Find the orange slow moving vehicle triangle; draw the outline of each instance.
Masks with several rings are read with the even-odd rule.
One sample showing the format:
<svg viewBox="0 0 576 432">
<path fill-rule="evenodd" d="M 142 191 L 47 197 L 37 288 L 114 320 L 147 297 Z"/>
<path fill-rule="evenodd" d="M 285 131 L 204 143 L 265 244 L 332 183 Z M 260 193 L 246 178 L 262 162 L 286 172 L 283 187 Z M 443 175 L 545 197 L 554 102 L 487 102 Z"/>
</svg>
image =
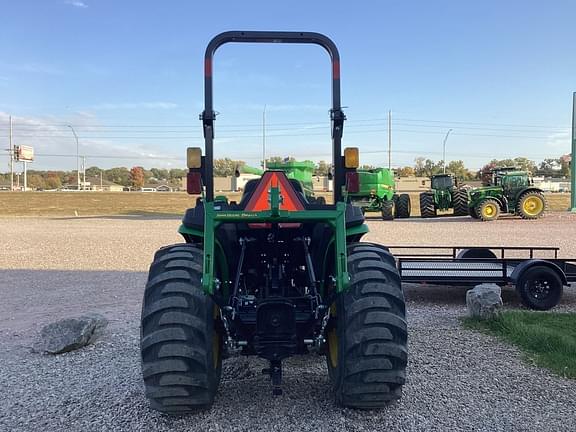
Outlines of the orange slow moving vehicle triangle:
<svg viewBox="0 0 576 432">
<path fill-rule="evenodd" d="M 304 210 L 304 206 L 298 197 L 296 192 L 283 171 L 266 171 L 263 175 L 257 187 L 245 208 L 246 211 L 262 211 L 270 209 L 269 192 L 272 187 L 278 187 L 282 198 L 280 205 L 280 210 L 295 211 Z M 288 228 L 298 227 L 301 224 L 289 223 L 282 223 L 279 227 Z M 269 227 L 271 224 L 250 224 L 250 228 L 260 228 Z"/>
</svg>

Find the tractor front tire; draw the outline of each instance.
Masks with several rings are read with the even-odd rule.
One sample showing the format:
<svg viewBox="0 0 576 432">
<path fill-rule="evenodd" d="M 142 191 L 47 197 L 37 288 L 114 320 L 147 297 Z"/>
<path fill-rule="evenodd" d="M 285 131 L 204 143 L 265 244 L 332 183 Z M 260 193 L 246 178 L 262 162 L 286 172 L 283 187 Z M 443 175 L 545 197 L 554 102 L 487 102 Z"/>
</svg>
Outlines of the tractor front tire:
<svg viewBox="0 0 576 432">
<path fill-rule="evenodd" d="M 500 212 L 500 205 L 497 200 L 491 199 L 485 199 L 476 205 L 475 211 L 481 221 L 490 221 L 497 220 L 499 216 Z"/>
<path fill-rule="evenodd" d="M 217 324 L 217 307 L 209 296 L 204 293 L 201 286 L 203 251 L 197 247 L 189 244 L 178 244 L 160 249 L 156 254 L 150 269 L 144 296 L 141 321 L 141 339 L 140 343 L 142 368 L 146 394 L 152 408 L 166 414 L 184 414 L 208 407 L 213 403 L 220 379 L 222 356 L 222 341 Z"/>
<path fill-rule="evenodd" d="M 543 216 L 547 208 L 547 202 L 543 194 L 539 192 L 535 191 L 529 191 L 521 195 L 519 199 L 517 204 L 516 213 L 524 219 L 537 219 Z"/>
<path fill-rule="evenodd" d="M 422 218 L 431 218 L 437 216 L 437 211 L 435 207 L 433 195 L 428 193 L 420 193 L 420 212 Z"/>
<path fill-rule="evenodd" d="M 395 203 L 396 217 L 399 218 L 409 218 L 411 213 L 411 200 L 409 194 L 400 194 L 397 198 Z"/>
<path fill-rule="evenodd" d="M 382 219 L 386 221 L 393 220 L 394 220 L 395 205 L 393 200 L 389 200 L 389 201 L 384 200 L 381 205 L 382 205 L 381 211 Z"/>
<path fill-rule="evenodd" d="M 454 216 L 466 216 L 469 214 L 468 205 L 468 192 L 464 189 L 459 189 L 454 192 L 453 199 L 453 210 Z"/>
<path fill-rule="evenodd" d="M 401 397 L 402 387 L 405 382 L 407 359 L 407 328 L 404 297 L 399 276 L 393 257 L 386 248 L 375 244 L 353 243 L 348 246 L 348 267 L 350 282 L 347 290 L 337 295 L 335 302 L 331 309 L 335 316 L 327 333 L 328 345 L 327 362 L 336 402 L 339 406 L 361 409 L 379 408 Z"/>
<path fill-rule="evenodd" d="M 473 219 L 479 219 L 479 216 L 476 211 L 475 207 L 470 207 L 468 208 L 469 214 Z"/>
</svg>

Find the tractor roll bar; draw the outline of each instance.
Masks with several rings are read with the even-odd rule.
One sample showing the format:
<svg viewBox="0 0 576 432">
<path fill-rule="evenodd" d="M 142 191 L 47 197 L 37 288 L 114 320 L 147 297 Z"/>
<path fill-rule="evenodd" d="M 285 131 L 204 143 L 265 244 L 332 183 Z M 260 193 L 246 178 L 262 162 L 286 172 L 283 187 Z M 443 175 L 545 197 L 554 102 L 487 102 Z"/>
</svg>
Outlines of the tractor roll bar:
<svg viewBox="0 0 576 432">
<path fill-rule="evenodd" d="M 206 49 L 204 66 L 205 76 L 205 83 L 204 87 L 205 97 L 204 112 L 199 116 L 203 123 L 203 131 L 205 142 L 205 163 L 204 180 L 206 187 L 206 200 L 213 201 L 213 148 L 215 112 L 213 108 L 213 58 L 216 51 L 221 45 L 228 43 L 289 43 L 312 44 L 320 45 L 329 53 L 332 63 L 332 107 L 330 111 L 332 130 L 334 178 L 334 187 L 335 201 L 340 201 L 345 177 L 341 151 L 341 141 L 345 116 L 342 110 L 340 95 L 340 59 L 338 49 L 331 39 L 319 33 L 307 32 L 248 31 L 229 31 L 218 34 L 210 41 Z"/>
</svg>

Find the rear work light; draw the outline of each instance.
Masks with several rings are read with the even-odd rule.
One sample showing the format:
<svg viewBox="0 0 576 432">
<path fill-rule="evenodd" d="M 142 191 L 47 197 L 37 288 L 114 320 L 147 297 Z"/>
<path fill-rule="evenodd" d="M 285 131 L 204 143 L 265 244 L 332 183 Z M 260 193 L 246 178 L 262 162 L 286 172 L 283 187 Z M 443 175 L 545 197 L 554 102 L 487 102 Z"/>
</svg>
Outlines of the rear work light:
<svg viewBox="0 0 576 432">
<path fill-rule="evenodd" d="M 188 147 L 187 150 L 187 167 L 190 169 L 196 169 L 201 168 L 202 156 L 202 152 L 201 148 L 197 147 Z"/>
<path fill-rule="evenodd" d="M 344 160 L 345 168 L 350 169 L 355 169 L 359 167 L 359 149 L 356 147 L 349 147 L 344 149 Z"/>
</svg>

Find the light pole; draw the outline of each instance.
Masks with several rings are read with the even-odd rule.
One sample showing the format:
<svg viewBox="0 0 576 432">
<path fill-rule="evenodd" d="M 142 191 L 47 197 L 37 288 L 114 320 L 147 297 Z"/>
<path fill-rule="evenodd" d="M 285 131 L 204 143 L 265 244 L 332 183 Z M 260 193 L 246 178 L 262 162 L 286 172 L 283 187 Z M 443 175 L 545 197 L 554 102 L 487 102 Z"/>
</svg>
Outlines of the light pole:
<svg viewBox="0 0 576 432">
<path fill-rule="evenodd" d="M 451 133 L 453 129 L 449 129 L 444 138 L 443 143 L 443 172 L 445 175 L 446 171 L 446 142 L 450 133 Z"/>
<path fill-rule="evenodd" d="M 67 125 L 72 131 L 76 141 L 77 153 L 77 189 L 79 192 L 80 188 L 80 184 L 79 157 L 79 142 L 78 137 L 74 129 L 71 125 Z"/>
<path fill-rule="evenodd" d="M 573 102 L 572 125 L 572 143 L 570 169 L 571 167 L 571 211 L 576 213 L 576 91 L 573 94 Z"/>
<path fill-rule="evenodd" d="M 266 103 L 264 106 L 262 120 L 262 142 L 263 162 L 263 170 L 266 171 Z"/>
</svg>

